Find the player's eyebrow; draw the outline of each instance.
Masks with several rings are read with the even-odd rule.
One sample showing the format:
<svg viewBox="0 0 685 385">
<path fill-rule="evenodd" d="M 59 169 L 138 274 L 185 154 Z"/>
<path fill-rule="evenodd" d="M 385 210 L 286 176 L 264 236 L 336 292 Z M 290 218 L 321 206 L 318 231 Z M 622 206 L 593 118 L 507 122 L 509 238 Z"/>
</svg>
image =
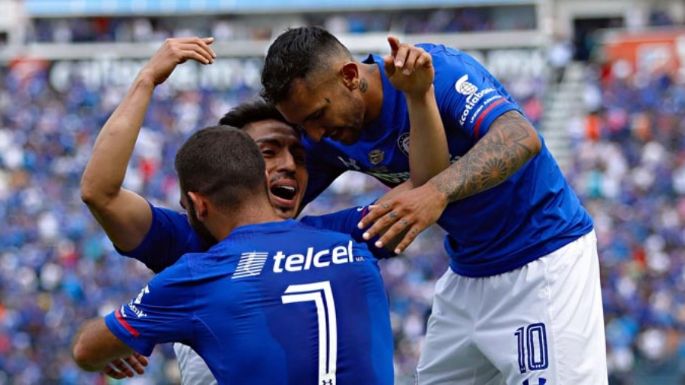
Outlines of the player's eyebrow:
<svg viewBox="0 0 685 385">
<path fill-rule="evenodd" d="M 284 141 L 283 136 L 278 134 L 273 134 L 275 135 L 271 135 L 260 137 L 254 141 L 258 144 L 269 144 L 279 146 L 284 146 L 284 145 L 298 149 L 304 150 L 304 146 L 297 140 L 293 140 L 294 143 L 286 144 L 290 141 Z"/>
<path fill-rule="evenodd" d="M 263 136 L 257 139 L 255 139 L 255 143 L 259 144 L 263 143 L 280 145 L 282 141 L 280 138 L 280 135 L 273 134 L 275 135 L 269 135 Z"/>
<path fill-rule="evenodd" d="M 303 121 L 309 121 L 315 119 L 325 108 L 325 106 L 322 106 L 311 113 L 305 117 Z"/>
<path fill-rule="evenodd" d="M 330 98 L 326 97 L 324 99 L 326 103 L 327 104 L 318 108 L 314 111 L 305 117 L 303 121 L 308 121 L 316 118 L 317 117 L 316 115 L 321 113 L 326 107 L 326 105 L 332 104 L 331 103 Z"/>
</svg>

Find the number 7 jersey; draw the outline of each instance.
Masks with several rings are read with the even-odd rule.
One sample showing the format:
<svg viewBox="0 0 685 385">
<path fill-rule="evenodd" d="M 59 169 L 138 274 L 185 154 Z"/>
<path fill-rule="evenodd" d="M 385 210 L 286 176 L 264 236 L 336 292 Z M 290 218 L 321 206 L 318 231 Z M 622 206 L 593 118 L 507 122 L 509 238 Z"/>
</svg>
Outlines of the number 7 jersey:
<svg viewBox="0 0 685 385">
<path fill-rule="evenodd" d="M 364 245 L 355 242 L 347 235 L 314 228 L 289 220 L 240 227 L 205 253 L 185 254 L 179 261 L 156 276 L 132 301 L 105 317 L 105 321 L 111 332 L 138 353 L 149 355 L 156 343 L 180 342 L 191 346 L 205 361 L 220 384 L 367 385 L 393 384 L 392 337 L 387 299 L 376 260 Z"/>
</svg>

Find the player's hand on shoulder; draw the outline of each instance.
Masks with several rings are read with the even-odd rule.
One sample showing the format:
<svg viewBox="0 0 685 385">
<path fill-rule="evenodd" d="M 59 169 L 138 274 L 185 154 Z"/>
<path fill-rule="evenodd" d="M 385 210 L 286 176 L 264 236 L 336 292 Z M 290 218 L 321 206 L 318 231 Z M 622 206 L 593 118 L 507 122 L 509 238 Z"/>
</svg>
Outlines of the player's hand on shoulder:
<svg viewBox="0 0 685 385">
<path fill-rule="evenodd" d="M 447 205 L 447 197 L 430 182 L 421 186 L 401 193 L 388 199 L 383 197 L 378 202 L 360 222 L 358 226 L 362 229 L 369 227 L 363 234 L 364 239 L 370 239 L 377 235 L 382 234 L 376 243 L 376 247 L 397 243 L 394 252 L 398 254 L 404 251 L 420 233 L 439 219 Z"/>
<path fill-rule="evenodd" d="M 389 36 L 388 41 L 391 49 L 391 53 L 384 57 L 384 66 L 387 76 L 394 87 L 403 92 L 409 96 L 422 96 L 431 90 L 434 78 L 434 71 L 431 55 L 421 48 L 405 43 L 401 43 L 397 37 Z"/>
<path fill-rule="evenodd" d="M 111 361 L 103 371 L 103 373 L 112 378 L 117 379 L 122 379 L 128 377 L 133 377 L 137 374 L 140 375 L 144 374 L 145 368 L 148 364 L 148 359 L 144 356 L 134 352 L 132 355 Z"/>
<path fill-rule="evenodd" d="M 186 38 L 172 38 L 166 39 L 162 45 L 148 61 L 141 71 L 139 76 L 145 76 L 156 85 L 160 84 L 168 78 L 178 64 L 182 64 L 188 60 L 193 60 L 203 64 L 212 64 L 216 55 L 210 46 L 214 40 L 212 37 L 203 38 L 195 37 L 188 37 Z"/>
</svg>

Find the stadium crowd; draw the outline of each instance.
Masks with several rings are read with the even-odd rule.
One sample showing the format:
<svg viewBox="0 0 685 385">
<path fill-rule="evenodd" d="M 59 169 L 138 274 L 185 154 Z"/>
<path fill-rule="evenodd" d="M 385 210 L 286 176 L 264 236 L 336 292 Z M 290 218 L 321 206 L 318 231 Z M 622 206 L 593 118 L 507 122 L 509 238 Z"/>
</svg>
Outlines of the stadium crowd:
<svg viewBox="0 0 685 385">
<path fill-rule="evenodd" d="M 127 89 L 117 86 L 89 87 L 76 77 L 63 93 L 50 88 L 46 70 L 27 73 L 0 66 L 0 216 L 3 220 L 0 248 L 0 384 L 107 384 L 103 376 L 85 373 L 74 367 L 68 349 L 78 321 L 104 314 L 136 293 L 151 274 L 141 263 L 118 256 L 79 198 L 79 180 L 96 134 Z M 663 74 L 631 76 L 618 68 L 613 71 L 588 70 L 586 99 L 592 111 L 584 123 L 574 125 L 574 163 L 566 173 L 594 217 L 599 243 L 610 371 L 615 384 L 637 383 L 635 372 L 682 381 L 685 368 L 685 232 L 685 123 L 678 117 L 685 113 L 685 86 L 680 78 Z M 172 161 L 177 148 L 193 129 L 215 123 L 230 107 L 259 91 L 251 84 L 239 84 L 229 90 L 176 91 L 164 85 L 156 91 L 125 184 L 160 205 L 178 208 L 178 189 Z M 396 373 L 407 380 L 412 375 L 430 307 L 433 285 L 447 265 L 440 231 L 432 228 L 412 245 L 405 256 L 382 262 L 383 275 L 389 292 L 396 347 Z M 386 190 L 362 174 L 348 173 L 306 209 L 306 213 L 323 213 L 350 206 L 367 204 Z M 128 382 L 141 385 L 175 383 L 178 376 L 169 346 L 155 352 L 146 376 Z M 537 122 L 541 117 L 541 95 L 528 89 L 519 95 L 528 114 Z"/>
<path fill-rule="evenodd" d="M 648 383 L 682 383 L 685 372 L 685 253 L 685 129 L 685 79 L 674 73 L 659 71 L 634 73 L 627 62 L 616 62 L 597 68 L 588 68 L 584 97 L 589 113 L 583 122 L 572 124 L 574 163 L 568 174 L 595 220 L 601 266 L 609 367 L 617 384 Z M 653 378 L 648 382 L 635 382 L 640 378 Z"/>
<path fill-rule="evenodd" d="M 262 17 L 247 17 L 235 16 L 231 18 L 202 16 L 186 17 L 104 17 L 53 19 L 33 19 L 27 35 L 28 42 L 54 42 L 58 43 L 107 41 L 128 42 L 140 42 L 159 41 L 169 37 L 194 35 L 203 36 L 213 36 L 220 41 L 234 39 L 268 40 L 272 36 L 273 28 L 280 29 L 280 25 L 274 25 L 273 20 Z M 410 34 L 488 31 L 499 30 L 527 30 L 536 29 L 534 7 L 515 7 L 478 7 L 451 9 L 399 11 L 379 13 L 315 13 L 293 16 L 300 24 L 321 25 L 337 34 L 348 33 L 390 32 Z"/>
</svg>

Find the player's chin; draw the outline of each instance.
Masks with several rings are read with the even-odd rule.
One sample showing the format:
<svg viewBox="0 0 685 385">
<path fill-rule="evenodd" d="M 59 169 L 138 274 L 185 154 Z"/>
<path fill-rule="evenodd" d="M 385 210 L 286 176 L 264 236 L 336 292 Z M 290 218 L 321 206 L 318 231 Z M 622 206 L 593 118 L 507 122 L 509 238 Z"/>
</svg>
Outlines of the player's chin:
<svg viewBox="0 0 685 385">
<path fill-rule="evenodd" d="M 292 207 L 274 206 L 277 215 L 283 219 L 291 219 L 295 217 L 297 213 L 297 211 L 296 207 Z"/>
<path fill-rule="evenodd" d="M 360 135 L 360 131 L 353 128 L 346 128 L 343 135 L 336 139 L 336 140 L 346 145 L 351 145 L 355 143 L 359 140 Z"/>
</svg>

